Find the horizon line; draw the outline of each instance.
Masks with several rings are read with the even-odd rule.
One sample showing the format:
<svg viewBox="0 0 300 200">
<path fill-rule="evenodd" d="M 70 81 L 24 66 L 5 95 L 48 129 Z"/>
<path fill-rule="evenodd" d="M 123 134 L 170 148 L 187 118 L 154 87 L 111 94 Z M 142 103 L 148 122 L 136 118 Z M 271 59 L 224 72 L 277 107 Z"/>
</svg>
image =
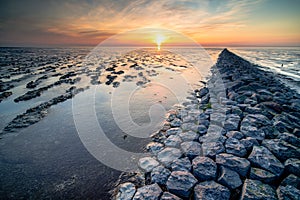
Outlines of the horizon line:
<svg viewBox="0 0 300 200">
<path fill-rule="evenodd" d="M 200 47 L 217 48 L 236 47 L 293 47 L 295 48 L 300 47 L 300 44 L 296 45 L 243 45 L 245 44 L 237 45 L 208 45 L 195 44 L 191 45 L 163 45 L 162 48 L 176 47 L 185 48 L 195 48 Z M 37 45 L 1 45 L 0 43 L 0 48 L 82 48 L 87 47 L 85 48 L 92 47 L 96 47 L 100 44 L 95 45 L 87 44 L 80 45 L 76 44 L 64 45 L 43 45 L 45 44 Z M 136 47 L 145 48 L 156 48 L 156 45 L 151 46 L 141 45 L 101 45 L 99 46 L 105 47 L 124 48 L 128 48 L 132 47 L 132 48 Z"/>
</svg>

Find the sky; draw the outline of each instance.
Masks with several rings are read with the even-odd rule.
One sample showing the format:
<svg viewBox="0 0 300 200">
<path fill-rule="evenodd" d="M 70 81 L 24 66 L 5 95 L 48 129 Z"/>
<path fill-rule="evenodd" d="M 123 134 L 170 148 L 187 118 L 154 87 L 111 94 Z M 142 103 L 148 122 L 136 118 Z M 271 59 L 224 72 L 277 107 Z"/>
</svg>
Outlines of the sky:
<svg viewBox="0 0 300 200">
<path fill-rule="evenodd" d="M 21 1 L 17 0 L 0 0 L 0 46 L 69 46 L 96 45 L 114 36 L 134 31 L 138 29 L 149 30 L 156 30 L 165 29 L 179 33 L 204 46 L 300 46 L 300 0 L 179 0 L 71 0 L 50 0 L 46 1 L 32 0 Z M 124 44 L 129 41 L 133 43 L 146 44 L 153 42 L 149 37 L 140 37 L 136 35 L 131 35 L 131 40 L 120 42 Z M 177 43 L 174 38 L 164 43 Z"/>
</svg>

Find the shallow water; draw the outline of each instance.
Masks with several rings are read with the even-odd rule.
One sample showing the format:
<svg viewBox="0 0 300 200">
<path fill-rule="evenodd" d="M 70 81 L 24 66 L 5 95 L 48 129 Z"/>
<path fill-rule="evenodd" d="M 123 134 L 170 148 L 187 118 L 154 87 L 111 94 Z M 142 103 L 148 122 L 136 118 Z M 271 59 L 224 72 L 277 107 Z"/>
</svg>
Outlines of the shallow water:
<svg viewBox="0 0 300 200">
<path fill-rule="evenodd" d="M 95 60 L 84 60 L 92 48 L 54 49 L 26 48 L 0 48 L 1 81 L 13 84 L 12 95 L 0 103 L 0 126 L 1 130 L 18 115 L 24 112 L 28 109 L 59 95 L 64 94 L 66 90 L 73 86 L 78 88 L 90 86 L 88 90 L 78 94 L 71 100 L 51 106 L 46 117 L 37 123 L 11 133 L 1 134 L 0 147 L 0 196 L 4 198 L 59 198 L 80 199 L 84 198 L 97 199 L 105 199 L 109 197 L 108 193 L 120 172 L 103 164 L 90 154 L 81 140 L 82 135 L 78 135 L 78 124 L 89 124 L 90 118 L 80 114 L 86 111 L 93 105 L 98 123 L 112 143 L 122 149 L 133 152 L 143 152 L 145 144 L 149 142 L 149 138 L 134 137 L 130 135 L 136 133 L 138 127 L 147 127 L 151 121 L 151 116 L 160 116 L 177 103 L 182 103 L 191 91 L 201 85 L 199 81 L 204 79 L 208 74 L 208 70 L 222 49 L 215 48 L 207 49 L 212 58 L 210 58 L 199 49 L 192 48 L 172 49 L 158 53 L 151 49 L 137 51 L 119 48 L 117 52 L 108 51 L 104 55 L 105 49 L 101 49 L 101 57 L 94 56 Z M 277 73 L 285 71 L 293 74 L 293 78 L 299 74 L 299 49 L 231 49 L 236 53 L 271 70 L 278 69 Z M 41 93 L 41 96 L 29 100 L 16 103 L 12 100 L 32 89 L 26 89 L 26 84 L 46 74 L 48 78 L 39 83 L 35 89 L 43 87 L 58 81 L 61 76 L 72 71 L 76 72 L 76 77 L 81 77 L 80 81 L 72 85 L 67 83 L 55 86 Z M 113 65 L 117 66 L 115 71 L 122 71 L 126 73 L 118 75 L 114 81 L 121 84 L 115 88 L 105 83 L 111 71 L 104 70 Z M 160 128 L 161 123 L 157 123 L 149 128 L 145 129 L 141 136 L 147 136 Z M 102 84 L 94 85 L 90 82 L 92 76 L 98 76 L 96 80 L 101 80 Z M 96 124 L 92 124 L 90 130 L 98 131 Z M 55 66 L 55 71 L 47 71 L 49 66 Z M 285 62 L 283 70 L 281 67 L 281 62 Z M 76 108 L 78 112 L 74 113 L 74 101 Z M 24 71 L 28 69 L 32 70 L 28 74 Z M 131 67 L 136 62 L 140 68 L 135 66 Z M 129 109 L 129 116 L 124 114 Z M 196 71 L 193 65 L 199 67 Z M 274 57 L 283 59 L 270 59 Z M 118 59 L 113 55 L 119 55 Z"/>
<path fill-rule="evenodd" d="M 0 146 L 0 186 L 0 196 L 4 198 L 57 198 L 80 199 L 84 198 L 97 199 L 109 199 L 108 193 L 121 171 L 108 167 L 91 155 L 81 139 L 85 135 L 84 131 L 79 134 L 78 126 L 90 123 L 93 113 L 87 113 L 88 117 L 82 114 L 89 108 L 93 107 L 98 122 L 87 128 L 96 134 L 99 132 L 98 123 L 103 130 L 106 136 L 113 144 L 122 149 L 131 152 L 143 152 L 145 144 L 149 142 L 149 135 L 159 129 L 162 124 L 164 115 L 167 110 L 171 109 L 173 105 L 184 101 L 190 91 L 200 86 L 199 82 L 204 74 L 197 74 L 194 68 L 188 65 L 193 62 L 197 63 L 196 57 L 188 63 L 181 57 L 194 50 L 187 50 L 181 55 L 169 51 L 157 53 L 150 49 L 130 52 L 119 60 L 113 60 L 111 54 L 102 57 L 99 62 L 111 66 L 111 60 L 118 66 L 116 71 L 124 70 L 124 74 L 118 76 L 115 80 L 120 81 L 120 85 L 115 88 L 110 85 L 105 84 L 106 78 L 111 72 L 104 69 L 97 69 L 98 65 L 94 59 L 88 66 L 77 66 L 85 60 L 77 58 L 84 53 L 88 54 L 88 50 L 71 49 L 69 53 L 66 49 L 59 50 L 25 49 L 12 49 L 10 56 L 16 54 L 20 64 L 26 61 L 21 52 L 31 60 L 27 53 L 32 54 L 40 60 L 40 64 L 30 67 L 33 62 L 29 61 L 28 66 L 20 67 L 21 72 L 25 67 L 31 69 L 29 78 L 23 79 L 20 75 L 8 70 L 16 64 L 12 62 L 4 62 L 4 56 L 1 69 L 2 77 L 10 75 L 10 80 L 21 77 L 20 82 L 10 81 L 14 86 L 11 90 L 14 94 L 0 103 L 0 128 L 2 129 L 14 118 L 28 109 L 59 95 L 72 86 L 81 87 L 87 86 L 91 87 L 73 98 L 57 105 L 51 106 L 46 117 L 34 124 L 22 129 L 18 129 L 14 132 L 6 132 L 1 135 Z M 12 100 L 28 91 L 43 87 L 53 83 L 69 71 L 75 71 L 81 80 L 73 85 L 65 83 L 42 92 L 41 96 L 17 103 Z M 35 80 L 45 74 L 49 76 L 33 89 L 27 89 L 26 84 L 30 81 Z M 98 78 L 104 83 L 92 86 L 90 77 L 95 74 L 100 74 Z M 136 61 L 143 69 L 134 69 L 130 68 L 134 59 L 139 57 L 142 62 Z M 143 131 L 140 135 L 146 138 L 130 136 L 135 133 L 137 128 Z M 52 63 L 45 65 L 47 58 L 51 60 L 53 52 L 57 55 Z M 56 66 L 56 71 L 45 71 L 45 66 Z M 101 155 L 105 157 L 109 153 L 109 149 L 102 149 Z M 75 63 L 77 67 L 64 68 L 69 63 Z M 209 66 L 211 60 L 207 59 L 204 66 Z M 153 119 L 159 123 L 149 126 Z M 127 162 L 136 164 L 136 160 L 128 160 Z M 9 50 L 5 49 L 3 55 L 8 55 Z M 135 76 L 137 78 L 126 78 L 125 75 Z M 51 76 L 58 73 L 63 73 L 59 76 Z M 128 109 L 129 115 L 123 115 Z M 1 81 L 9 81 L 7 77 Z M 44 55 L 38 56 L 33 53 Z M 120 52 L 128 51 L 124 49 Z"/>
</svg>

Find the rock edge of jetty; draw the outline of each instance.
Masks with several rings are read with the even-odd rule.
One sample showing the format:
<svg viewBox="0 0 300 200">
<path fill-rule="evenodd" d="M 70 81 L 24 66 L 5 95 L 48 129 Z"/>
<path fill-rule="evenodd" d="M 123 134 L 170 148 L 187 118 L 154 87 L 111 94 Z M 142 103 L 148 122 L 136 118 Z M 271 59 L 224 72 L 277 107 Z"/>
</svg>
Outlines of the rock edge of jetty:
<svg viewBox="0 0 300 200">
<path fill-rule="evenodd" d="M 147 145 L 147 151 L 151 153 L 150 157 L 141 158 L 138 163 L 140 171 L 125 175 L 119 180 L 113 197 L 120 200 L 139 199 L 156 200 L 199 199 L 212 200 L 241 199 L 245 200 L 264 199 L 272 200 L 281 199 L 300 199 L 300 95 L 280 82 L 272 72 L 268 72 L 225 49 L 219 55 L 217 63 L 211 68 L 212 74 L 205 86 L 195 91 L 182 106 L 170 111 L 163 128 L 152 136 L 152 142 Z"/>
</svg>

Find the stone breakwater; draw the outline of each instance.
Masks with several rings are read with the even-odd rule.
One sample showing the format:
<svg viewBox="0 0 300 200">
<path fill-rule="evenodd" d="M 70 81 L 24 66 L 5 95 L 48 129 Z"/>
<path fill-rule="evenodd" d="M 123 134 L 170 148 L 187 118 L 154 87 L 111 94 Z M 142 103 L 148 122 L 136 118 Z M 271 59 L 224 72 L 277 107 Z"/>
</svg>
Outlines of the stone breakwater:
<svg viewBox="0 0 300 200">
<path fill-rule="evenodd" d="M 129 174 L 118 183 L 114 198 L 123 200 L 136 199 L 205 199 L 219 200 L 234 199 L 275 199 L 300 199 L 300 95 L 277 80 L 273 73 L 267 72 L 254 65 L 225 49 L 220 55 L 216 65 L 212 67 L 212 74 L 205 87 L 195 91 L 182 106 L 170 111 L 163 128 L 152 136 L 152 142 L 147 145 L 147 150 L 153 155 L 139 160 L 140 172 Z"/>
</svg>

